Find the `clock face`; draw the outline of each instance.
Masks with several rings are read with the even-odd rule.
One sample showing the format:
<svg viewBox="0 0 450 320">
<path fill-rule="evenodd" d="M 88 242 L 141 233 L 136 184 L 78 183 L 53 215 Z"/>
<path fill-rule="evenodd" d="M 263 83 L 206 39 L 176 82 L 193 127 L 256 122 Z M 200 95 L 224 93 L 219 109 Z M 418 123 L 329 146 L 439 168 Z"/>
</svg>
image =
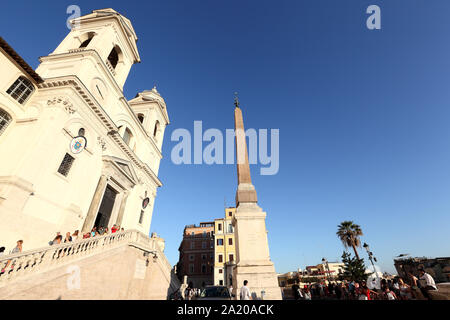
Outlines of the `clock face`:
<svg viewBox="0 0 450 320">
<path fill-rule="evenodd" d="M 106 97 L 107 97 L 108 91 L 106 86 L 102 80 L 98 78 L 94 78 L 91 83 L 91 89 L 90 87 L 91 92 L 98 101 L 101 102 L 105 101 Z"/>
</svg>

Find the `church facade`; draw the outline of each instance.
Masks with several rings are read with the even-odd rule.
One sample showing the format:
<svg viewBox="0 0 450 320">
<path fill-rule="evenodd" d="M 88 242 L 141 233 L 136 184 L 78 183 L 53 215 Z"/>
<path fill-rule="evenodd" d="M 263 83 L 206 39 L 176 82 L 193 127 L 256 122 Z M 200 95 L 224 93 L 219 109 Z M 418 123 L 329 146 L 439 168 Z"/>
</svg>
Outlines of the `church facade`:
<svg viewBox="0 0 450 320">
<path fill-rule="evenodd" d="M 157 188 L 163 186 L 158 177 L 165 128 L 170 123 L 165 102 L 155 88 L 137 94 L 133 100 L 127 100 L 123 94 L 123 87 L 133 65 L 140 62 L 136 34 L 130 21 L 112 9 L 94 11 L 71 22 L 74 27 L 54 51 L 47 56 L 41 57 L 39 66 L 35 71 L 0 37 L 0 157 L 0 245 L 12 250 L 17 240 L 24 240 L 24 250 L 45 246 L 59 232 L 89 231 L 94 227 L 111 227 L 115 224 L 149 234 Z"/>
</svg>

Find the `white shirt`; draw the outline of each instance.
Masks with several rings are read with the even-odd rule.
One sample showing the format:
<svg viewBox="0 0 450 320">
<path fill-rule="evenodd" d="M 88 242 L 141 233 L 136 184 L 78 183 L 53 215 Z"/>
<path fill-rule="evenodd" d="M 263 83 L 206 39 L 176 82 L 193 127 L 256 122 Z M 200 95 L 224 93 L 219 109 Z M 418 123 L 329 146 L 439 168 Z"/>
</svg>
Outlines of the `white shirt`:
<svg viewBox="0 0 450 320">
<path fill-rule="evenodd" d="M 243 286 L 241 289 L 240 294 L 240 299 L 243 300 L 250 300 L 251 295 L 250 292 L 249 288 L 247 286 Z"/>
<path fill-rule="evenodd" d="M 427 273 L 426 273 L 421 277 L 420 278 L 421 280 L 425 280 L 426 282 L 426 286 L 430 286 L 435 288 L 436 290 L 437 288 L 435 284 L 435 282 L 432 276 Z"/>
</svg>

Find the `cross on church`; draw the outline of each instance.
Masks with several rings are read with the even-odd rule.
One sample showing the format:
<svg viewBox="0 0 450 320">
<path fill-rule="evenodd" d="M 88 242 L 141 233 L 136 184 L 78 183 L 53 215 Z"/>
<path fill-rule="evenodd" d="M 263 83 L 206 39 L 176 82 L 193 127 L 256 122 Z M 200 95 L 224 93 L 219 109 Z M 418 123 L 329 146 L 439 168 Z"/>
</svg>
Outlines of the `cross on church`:
<svg viewBox="0 0 450 320">
<path fill-rule="evenodd" d="M 234 103 L 237 109 L 238 107 L 239 109 L 240 104 L 239 103 L 238 92 L 236 92 L 234 93 L 235 97 L 234 101 L 235 101 Z"/>
</svg>

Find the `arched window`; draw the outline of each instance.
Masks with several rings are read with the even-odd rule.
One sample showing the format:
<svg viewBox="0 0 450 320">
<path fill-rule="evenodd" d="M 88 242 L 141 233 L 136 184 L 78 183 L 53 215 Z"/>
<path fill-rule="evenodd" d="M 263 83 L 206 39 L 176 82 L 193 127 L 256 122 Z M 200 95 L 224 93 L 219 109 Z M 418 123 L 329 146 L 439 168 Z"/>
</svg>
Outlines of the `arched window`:
<svg viewBox="0 0 450 320">
<path fill-rule="evenodd" d="M 16 100 L 21 104 L 23 104 L 29 97 L 34 90 L 34 87 L 32 83 L 26 78 L 22 76 L 20 76 L 10 87 L 7 91 L 8 95 L 9 94 Z"/>
<path fill-rule="evenodd" d="M 80 37 L 81 45 L 80 44 L 79 48 L 86 48 L 89 44 L 95 35 L 95 33 L 94 32 L 90 32 L 85 34 L 84 34 Z"/>
<path fill-rule="evenodd" d="M 5 131 L 7 126 L 11 123 L 12 119 L 10 115 L 5 111 L 1 109 L 0 110 L 0 135 Z"/>
<path fill-rule="evenodd" d="M 140 114 L 137 115 L 138 118 L 141 123 L 143 124 L 144 120 L 144 115 L 140 113 Z"/>
<path fill-rule="evenodd" d="M 153 136 L 156 140 L 156 136 L 159 130 L 160 124 L 158 120 L 157 120 L 155 124 Z"/>
<path fill-rule="evenodd" d="M 133 135 L 132 134 L 130 130 L 131 129 L 126 128 L 123 135 L 123 139 L 126 144 L 129 145 Z"/>
<path fill-rule="evenodd" d="M 86 48 L 89 44 L 91 42 L 92 38 L 90 38 L 88 39 L 81 43 L 81 44 L 79 48 Z"/>
<path fill-rule="evenodd" d="M 85 129 L 84 128 L 80 128 L 78 132 L 78 136 L 84 136 L 85 134 Z"/>
<path fill-rule="evenodd" d="M 119 51 L 118 47 L 114 47 L 111 51 L 108 57 L 108 61 L 114 69 L 115 69 L 119 61 Z"/>
</svg>

